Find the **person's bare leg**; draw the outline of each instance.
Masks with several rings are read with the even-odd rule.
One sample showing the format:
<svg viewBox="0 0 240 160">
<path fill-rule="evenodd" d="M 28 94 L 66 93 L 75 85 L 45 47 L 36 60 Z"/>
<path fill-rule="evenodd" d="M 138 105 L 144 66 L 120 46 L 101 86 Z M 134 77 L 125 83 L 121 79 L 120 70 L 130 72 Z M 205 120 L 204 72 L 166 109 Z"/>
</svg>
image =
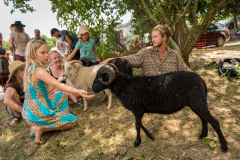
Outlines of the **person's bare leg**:
<svg viewBox="0 0 240 160">
<path fill-rule="evenodd" d="M 12 112 L 14 113 L 15 117 L 9 124 L 11 126 L 15 126 L 17 121 L 19 121 L 19 120 L 21 117 L 21 113 L 22 107 L 19 107 L 13 104 L 14 105 L 8 105 L 8 109 Z M 20 106 L 22 106 L 22 103 L 21 103 L 19 95 L 16 93 L 15 93 L 12 98 L 13 98 L 13 99 L 15 102 L 16 103 Z M 17 117 L 19 118 L 16 118 Z"/>
<path fill-rule="evenodd" d="M 71 93 L 68 93 L 68 94 L 70 98 L 73 102 L 74 103 L 78 102 L 77 101 L 77 99 L 75 95 Z"/>
<path fill-rule="evenodd" d="M 12 104 L 8 105 L 8 107 L 13 113 L 14 111 L 17 112 L 21 113 L 22 109 L 22 107 L 17 107 L 17 106 L 13 104 L 11 105 Z M 12 98 L 14 101 L 16 103 L 20 106 L 22 106 L 22 103 L 21 103 L 19 95 L 16 93 L 15 93 Z"/>
<path fill-rule="evenodd" d="M 39 144 L 43 144 L 44 142 L 45 141 L 41 138 L 43 133 L 47 132 L 47 131 L 62 130 L 70 129 L 75 127 L 77 123 L 77 121 L 72 122 L 74 123 L 70 123 L 57 128 L 43 128 L 36 126 L 31 127 L 31 131 L 35 134 L 35 142 Z"/>
</svg>

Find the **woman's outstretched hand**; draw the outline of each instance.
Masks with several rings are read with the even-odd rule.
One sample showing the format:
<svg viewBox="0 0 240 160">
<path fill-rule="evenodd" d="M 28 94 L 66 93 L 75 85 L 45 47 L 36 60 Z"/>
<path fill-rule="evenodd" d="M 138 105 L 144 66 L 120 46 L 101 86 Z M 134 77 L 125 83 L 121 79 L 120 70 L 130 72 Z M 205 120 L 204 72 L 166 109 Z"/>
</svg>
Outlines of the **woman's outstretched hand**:
<svg viewBox="0 0 240 160">
<path fill-rule="evenodd" d="M 88 95 L 88 93 L 84 90 L 80 90 L 80 94 L 79 95 L 86 99 L 91 99 L 95 97 L 95 95 Z"/>
</svg>

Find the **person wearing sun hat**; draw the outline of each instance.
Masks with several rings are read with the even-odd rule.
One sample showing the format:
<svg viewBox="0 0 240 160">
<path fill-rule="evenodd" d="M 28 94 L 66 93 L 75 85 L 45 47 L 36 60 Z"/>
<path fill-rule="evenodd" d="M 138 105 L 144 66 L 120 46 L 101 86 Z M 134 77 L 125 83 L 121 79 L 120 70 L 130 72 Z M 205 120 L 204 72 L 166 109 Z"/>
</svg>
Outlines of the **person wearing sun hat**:
<svg viewBox="0 0 240 160">
<path fill-rule="evenodd" d="M 15 23 L 11 25 L 13 27 L 14 33 L 13 31 L 10 35 L 9 46 L 12 52 L 15 48 L 16 60 L 25 61 L 25 53 L 27 44 L 30 40 L 30 38 L 28 34 L 24 32 L 24 29 L 25 25 L 23 25 L 21 21 L 15 21 Z"/>
<path fill-rule="evenodd" d="M 10 72 L 8 80 L 6 83 L 6 87 L 4 89 L 5 93 L 3 102 L 6 106 L 7 113 L 11 116 L 14 117 L 13 119 L 9 124 L 9 126 L 15 126 L 17 122 L 20 122 L 21 117 L 21 113 L 24 100 L 23 83 L 23 78 L 25 70 L 25 67 L 26 63 L 21 61 L 13 61 L 9 66 L 9 72 Z"/>
<path fill-rule="evenodd" d="M 78 42 L 75 47 L 75 48 L 70 55 L 69 54 L 68 60 L 71 60 L 77 52 L 79 49 L 80 51 L 80 57 L 85 57 L 89 58 L 92 62 L 99 61 L 101 60 L 99 59 L 98 59 L 96 50 L 95 45 L 95 43 L 91 36 L 91 33 L 89 31 L 87 26 L 85 25 L 81 25 L 79 28 L 79 32 L 78 36 L 80 40 Z"/>
</svg>

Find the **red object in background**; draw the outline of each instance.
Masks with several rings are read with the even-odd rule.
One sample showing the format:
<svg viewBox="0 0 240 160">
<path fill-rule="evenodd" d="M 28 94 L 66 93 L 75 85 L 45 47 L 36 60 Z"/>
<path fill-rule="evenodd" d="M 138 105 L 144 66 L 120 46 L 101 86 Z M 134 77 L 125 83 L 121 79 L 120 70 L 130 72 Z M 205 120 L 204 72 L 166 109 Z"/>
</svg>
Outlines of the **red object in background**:
<svg viewBox="0 0 240 160">
<path fill-rule="evenodd" d="M 147 45 L 145 43 L 141 43 L 141 48 L 143 48 Z"/>
<path fill-rule="evenodd" d="M 228 28 L 221 24 L 217 23 L 212 23 L 209 27 L 200 38 L 199 38 L 194 47 L 199 49 L 210 45 L 223 46 L 225 42 L 229 41 L 230 37 L 230 36 Z"/>
</svg>

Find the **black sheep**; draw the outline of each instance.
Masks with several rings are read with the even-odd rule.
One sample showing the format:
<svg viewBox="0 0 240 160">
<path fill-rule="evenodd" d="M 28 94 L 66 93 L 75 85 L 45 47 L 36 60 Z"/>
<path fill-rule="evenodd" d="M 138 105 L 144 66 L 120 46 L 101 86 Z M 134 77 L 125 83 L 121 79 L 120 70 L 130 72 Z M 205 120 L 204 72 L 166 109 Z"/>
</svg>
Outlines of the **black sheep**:
<svg viewBox="0 0 240 160">
<path fill-rule="evenodd" d="M 145 133 L 150 139 L 154 140 L 154 136 L 143 126 L 142 122 L 142 118 L 145 113 L 150 113 L 171 114 L 176 112 L 180 110 L 185 106 L 190 107 L 192 111 L 196 113 L 200 118 L 202 122 L 202 132 L 200 136 L 201 139 L 207 136 L 208 130 L 207 122 L 210 123 L 217 133 L 220 141 L 222 150 L 225 152 L 228 150 L 226 141 L 224 137 L 220 128 L 219 123 L 210 113 L 208 109 L 207 98 L 207 89 L 206 85 L 204 81 L 198 74 L 191 72 L 183 71 L 166 73 L 158 76 L 141 76 L 137 77 L 129 76 L 120 72 L 116 71 L 115 66 L 109 65 L 107 64 L 100 68 L 94 81 L 92 89 L 95 93 L 97 93 L 107 88 L 109 88 L 113 94 L 115 94 L 120 100 L 124 106 L 134 114 L 136 123 L 137 136 L 133 146 L 138 147 L 141 142 L 140 131 L 141 127 Z"/>
<path fill-rule="evenodd" d="M 129 75 L 133 75 L 132 67 L 131 66 L 129 62 L 127 62 L 129 61 L 123 58 L 116 58 L 111 60 L 107 63 L 112 64 L 114 64 L 118 69 L 118 71 L 125 73 Z M 80 57 L 80 60 L 83 64 L 83 66 L 88 67 L 95 65 L 98 65 L 101 61 L 94 62 L 90 61 L 90 59 L 86 57 L 82 57 L 81 59 Z"/>
</svg>

